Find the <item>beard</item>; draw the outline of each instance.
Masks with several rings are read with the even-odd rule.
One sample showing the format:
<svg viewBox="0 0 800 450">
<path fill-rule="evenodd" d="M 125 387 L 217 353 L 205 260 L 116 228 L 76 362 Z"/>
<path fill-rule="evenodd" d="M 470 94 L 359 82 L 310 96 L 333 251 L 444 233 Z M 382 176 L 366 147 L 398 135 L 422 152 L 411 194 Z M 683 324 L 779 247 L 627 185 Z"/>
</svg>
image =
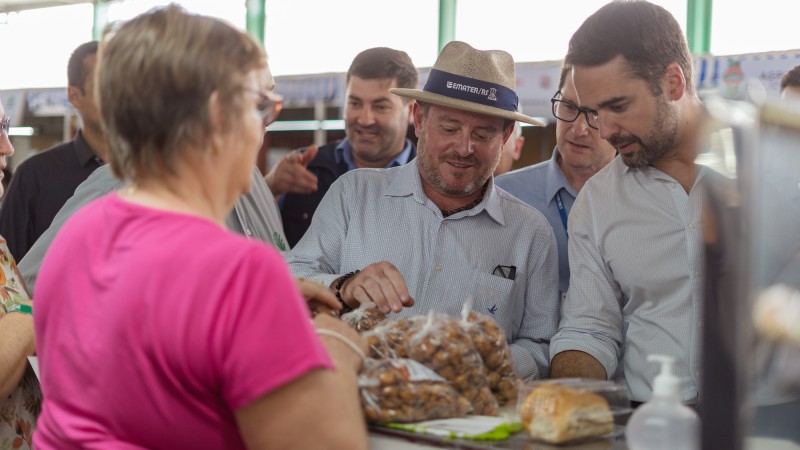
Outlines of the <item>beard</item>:
<svg viewBox="0 0 800 450">
<path fill-rule="evenodd" d="M 473 155 L 466 157 L 457 156 L 454 152 L 441 154 L 437 157 L 428 153 L 424 134 L 419 134 L 417 146 L 417 163 L 421 177 L 442 194 L 451 197 L 464 197 L 469 196 L 480 190 L 490 178 L 501 157 L 500 151 L 490 166 L 482 166 L 479 160 Z M 448 162 L 468 164 L 478 169 L 478 175 L 464 185 L 452 185 L 445 181 L 439 166 Z M 464 173 L 459 179 L 466 177 Z"/>
<path fill-rule="evenodd" d="M 622 160 L 630 168 L 641 168 L 649 166 L 660 159 L 673 148 L 678 130 L 678 118 L 675 110 L 670 108 L 666 101 L 658 97 L 657 111 L 651 131 L 643 139 L 633 134 L 625 136 L 615 134 L 607 139 L 610 144 L 617 148 L 633 143 L 638 143 L 639 149 L 627 155 L 622 155 Z"/>
</svg>

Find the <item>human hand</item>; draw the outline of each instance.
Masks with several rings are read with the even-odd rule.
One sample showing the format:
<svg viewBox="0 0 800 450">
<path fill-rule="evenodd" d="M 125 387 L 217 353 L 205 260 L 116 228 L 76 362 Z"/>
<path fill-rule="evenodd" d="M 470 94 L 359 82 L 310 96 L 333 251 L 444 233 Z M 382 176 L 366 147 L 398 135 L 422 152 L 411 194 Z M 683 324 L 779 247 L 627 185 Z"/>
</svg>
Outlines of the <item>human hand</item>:
<svg viewBox="0 0 800 450">
<path fill-rule="evenodd" d="M 311 145 L 303 151 L 295 150 L 289 153 L 280 160 L 265 177 L 265 181 L 273 194 L 276 197 L 285 193 L 291 193 L 306 194 L 315 192 L 318 188 L 316 175 L 309 171 L 307 167 L 311 160 L 316 156 L 318 149 L 316 145 Z"/>
<path fill-rule="evenodd" d="M 347 304 L 353 306 L 371 301 L 384 313 L 399 312 L 405 307 L 413 306 L 414 302 L 409 293 L 403 277 L 399 270 L 392 264 L 386 261 L 374 263 L 366 267 L 346 281 L 340 289 L 340 295 Z"/>
<path fill-rule="evenodd" d="M 359 371 L 363 362 L 363 357 L 368 351 L 368 346 L 365 340 L 362 339 L 354 329 L 343 322 L 339 319 L 326 314 L 319 314 L 314 319 L 314 325 L 323 343 L 334 361 L 338 364 L 343 363 L 351 367 L 357 372 Z M 361 353 L 357 352 L 353 346 L 361 350 Z M 327 330 L 328 334 L 324 331 L 320 332 L 320 330 Z M 350 341 L 349 345 L 346 341 Z"/>
<path fill-rule="evenodd" d="M 331 289 L 320 284 L 300 277 L 296 277 L 295 281 L 301 293 L 307 302 L 312 312 L 325 312 L 335 316 L 339 315 L 335 311 L 341 310 L 342 306 Z"/>
</svg>

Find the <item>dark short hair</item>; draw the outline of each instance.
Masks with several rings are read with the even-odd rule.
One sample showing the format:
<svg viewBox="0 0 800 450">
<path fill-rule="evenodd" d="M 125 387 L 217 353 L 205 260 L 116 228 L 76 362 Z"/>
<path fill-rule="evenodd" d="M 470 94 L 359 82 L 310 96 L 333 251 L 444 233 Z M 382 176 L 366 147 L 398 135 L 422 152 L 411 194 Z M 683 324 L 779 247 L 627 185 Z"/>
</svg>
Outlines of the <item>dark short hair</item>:
<svg viewBox="0 0 800 450">
<path fill-rule="evenodd" d="M 558 91 L 560 92 L 563 88 L 567 77 L 571 71 L 571 66 L 567 65 L 568 64 L 563 64 L 561 70 L 558 87 Z"/>
<path fill-rule="evenodd" d="M 98 41 L 89 41 L 78 46 L 71 55 L 68 62 L 68 86 L 72 86 L 80 88 L 83 93 L 86 77 L 89 75 L 84 61 L 86 57 L 97 53 L 98 49 Z"/>
<path fill-rule="evenodd" d="M 794 67 L 788 71 L 781 77 L 780 86 L 780 91 L 782 92 L 788 87 L 800 87 L 800 65 Z"/>
<path fill-rule="evenodd" d="M 383 79 L 395 79 L 398 88 L 405 88 L 416 89 L 418 85 L 418 72 L 411 59 L 406 52 L 385 47 L 375 47 L 360 52 L 353 60 L 346 76 L 346 80 L 348 83 L 353 75 L 366 80 Z"/>
<path fill-rule="evenodd" d="M 633 75 L 647 82 L 655 95 L 660 95 L 662 91 L 660 82 L 667 66 L 672 63 L 677 63 L 683 71 L 688 92 L 694 92 L 693 63 L 686 39 L 678 23 L 672 15 L 662 7 L 645 1 L 635 0 L 617 0 L 602 7 L 583 22 L 570 40 L 565 63 L 571 66 L 598 66 L 608 62 L 617 56 L 622 55 L 628 64 Z"/>
</svg>

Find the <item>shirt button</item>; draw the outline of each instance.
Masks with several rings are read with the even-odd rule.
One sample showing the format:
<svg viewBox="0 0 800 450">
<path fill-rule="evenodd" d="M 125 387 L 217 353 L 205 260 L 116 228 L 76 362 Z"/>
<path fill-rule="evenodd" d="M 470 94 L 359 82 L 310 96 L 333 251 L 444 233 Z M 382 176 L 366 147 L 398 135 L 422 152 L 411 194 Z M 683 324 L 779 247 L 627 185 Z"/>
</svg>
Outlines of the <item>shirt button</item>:
<svg viewBox="0 0 800 450">
<path fill-rule="evenodd" d="M 436 264 L 435 269 L 436 272 L 440 272 L 442 268 L 442 266 L 440 264 Z"/>
<path fill-rule="evenodd" d="M 671 182 L 670 185 L 670 186 L 672 189 L 676 188 L 676 184 L 675 182 Z"/>
<path fill-rule="evenodd" d="M 702 276 L 702 272 L 698 271 L 695 272 L 695 277 L 697 278 L 701 278 Z"/>
<path fill-rule="evenodd" d="M 253 234 L 251 230 L 252 229 L 246 229 L 245 232 L 247 236 L 252 236 Z"/>
<path fill-rule="evenodd" d="M 691 223 L 690 225 L 689 223 L 689 228 L 692 229 L 696 229 L 697 225 L 695 223 Z"/>
<path fill-rule="evenodd" d="M 305 220 L 307 220 L 309 218 L 309 214 L 307 213 L 303 213 L 302 215 L 302 219 Z"/>
</svg>

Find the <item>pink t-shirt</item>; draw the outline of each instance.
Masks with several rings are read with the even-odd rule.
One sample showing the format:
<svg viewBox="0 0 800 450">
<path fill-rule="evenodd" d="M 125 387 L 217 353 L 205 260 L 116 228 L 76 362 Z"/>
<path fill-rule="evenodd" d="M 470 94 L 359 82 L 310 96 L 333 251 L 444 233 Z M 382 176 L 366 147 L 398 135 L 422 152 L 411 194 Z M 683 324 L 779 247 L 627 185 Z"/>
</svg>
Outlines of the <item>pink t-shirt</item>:
<svg viewBox="0 0 800 450">
<path fill-rule="evenodd" d="M 189 449 L 244 448 L 233 413 L 284 384 L 316 368 L 331 368 L 332 362 L 314 332 L 309 312 L 280 254 L 266 245 L 245 239 L 201 218 L 142 207 L 122 200 L 114 192 L 83 208 L 63 227 L 48 252 L 42 266 L 36 291 L 35 331 L 45 399 L 34 438 L 35 448 Z"/>
</svg>

